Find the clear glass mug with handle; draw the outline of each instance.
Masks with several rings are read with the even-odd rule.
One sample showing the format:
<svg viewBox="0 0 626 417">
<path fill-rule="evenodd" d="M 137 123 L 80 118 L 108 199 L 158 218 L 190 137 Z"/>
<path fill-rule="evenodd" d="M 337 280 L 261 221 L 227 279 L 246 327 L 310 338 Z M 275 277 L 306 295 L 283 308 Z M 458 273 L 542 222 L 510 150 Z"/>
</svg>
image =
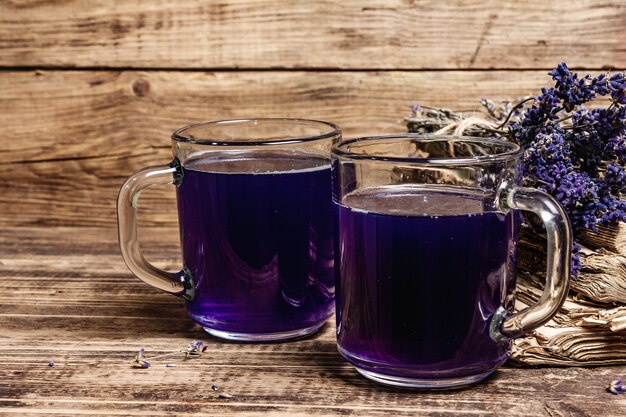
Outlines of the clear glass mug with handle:
<svg viewBox="0 0 626 417">
<path fill-rule="evenodd" d="M 568 292 L 571 261 L 572 232 L 566 213 L 552 197 L 537 189 L 521 187 L 520 148 L 515 144 L 498 139 L 418 135 L 399 135 L 348 140 L 333 146 L 333 196 L 336 219 L 336 248 L 337 284 L 336 315 L 338 347 L 340 352 L 363 375 L 378 382 L 401 387 L 441 388 L 467 385 L 485 378 L 507 359 L 511 339 L 519 337 L 545 323 L 558 311 Z M 523 311 L 513 312 L 515 280 L 515 256 L 518 237 L 519 209 L 536 213 L 543 221 L 547 234 L 547 274 L 544 292 L 536 304 Z"/>
<path fill-rule="evenodd" d="M 121 252 L 131 272 L 150 285 L 186 300 L 188 315 L 211 334 L 222 338 L 246 341 L 283 340 L 307 335 L 319 329 L 334 310 L 333 232 L 330 187 L 330 149 L 341 137 L 341 130 L 332 123 L 299 119 L 268 118 L 218 121 L 185 126 L 172 134 L 174 161 L 168 165 L 145 168 L 128 178 L 118 196 L 118 221 Z M 183 266 L 178 273 L 163 271 L 146 262 L 139 248 L 136 219 L 140 192 L 148 186 L 174 183 L 176 187 Z"/>
</svg>

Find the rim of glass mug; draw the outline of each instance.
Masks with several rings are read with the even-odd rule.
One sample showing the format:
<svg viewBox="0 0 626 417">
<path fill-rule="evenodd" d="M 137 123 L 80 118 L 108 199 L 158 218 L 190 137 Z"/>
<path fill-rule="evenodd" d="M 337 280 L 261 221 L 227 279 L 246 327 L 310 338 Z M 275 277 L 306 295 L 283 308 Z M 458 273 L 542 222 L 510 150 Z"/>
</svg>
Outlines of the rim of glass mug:
<svg viewBox="0 0 626 417">
<path fill-rule="evenodd" d="M 419 164 L 440 165 L 472 165 L 511 160 L 518 158 L 523 152 L 519 145 L 506 140 L 489 137 L 459 136 L 451 135 L 421 134 L 396 134 L 392 135 L 370 136 L 345 140 L 336 144 L 332 148 L 332 154 L 350 159 Z M 377 153 L 367 153 L 367 147 L 379 145 L 383 142 L 404 139 L 411 139 L 430 144 L 440 141 L 470 144 L 474 144 L 484 149 L 485 145 L 492 145 L 497 152 L 469 157 L 463 156 L 457 157 L 453 156 L 437 157 L 382 155 Z M 352 149 L 354 144 L 366 144 L 360 149 Z"/>
<path fill-rule="evenodd" d="M 341 128 L 337 124 L 313 119 L 293 118 L 269 118 L 248 118 L 201 122 L 185 126 L 175 131 L 171 136 L 172 140 L 179 142 L 203 145 L 222 146 L 244 146 L 279 145 L 308 142 L 342 136 Z M 277 137 L 247 139 L 239 138 L 235 139 L 232 129 L 234 125 L 255 125 L 264 124 L 273 125 L 274 130 L 280 123 L 284 124 L 284 134 L 273 134 Z M 223 125 L 228 128 L 228 135 L 220 136 L 217 131 L 204 137 L 197 137 L 193 135 L 193 130 L 207 128 L 219 128 Z M 296 135 L 289 132 L 294 129 L 294 124 L 299 124 L 304 127 L 317 128 L 320 133 L 308 135 Z"/>
</svg>

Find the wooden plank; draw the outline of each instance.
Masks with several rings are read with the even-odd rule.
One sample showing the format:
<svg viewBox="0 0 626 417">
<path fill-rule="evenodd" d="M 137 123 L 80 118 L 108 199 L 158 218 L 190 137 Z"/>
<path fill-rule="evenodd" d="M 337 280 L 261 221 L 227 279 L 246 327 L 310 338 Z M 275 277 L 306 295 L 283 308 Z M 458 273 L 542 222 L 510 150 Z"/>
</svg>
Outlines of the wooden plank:
<svg viewBox="0 0 626 417">
<path fill-rule="evenodd" d="M 0 415 L 190 415 L 251 416 L 274 415 L 317 416 L 409 416 L 422 415 L 455 416 L 475 415 L 486 416 L 623 416 L 626 409 L 626 396 L 612 396 L 604 388 L 616 376 L 626 374 L 626 366 L 599 368 L 547 368 L 529 369 L 504 366 L 485 382 L 467 389 L 447 392 L 419 392 L 393 389 L 375 384 L 362 377 L 337 353 L 332 319 L 317 335 L 295 342 L 250 344 L 223 342 L 208 336 L 185 316 L 183 303 L 174 297 L 157 292 L 133 277 L 125 268 L 117 252 L 115 231 L 110 228 L 7 228 L 0 228 L 0 354 Z M 143 346 L 148 356 L 175 351 L 186 346 L 192 338 L 201 340 L 209 347 L 202 357 L 186 360 L 175 357 L 153 362 L 149 369 L 132 369 L 133 356 Z M 178 249 L 175 244 L 162 243 L 150 252 L 163 263 L 175 262 Z M 164 243 L 172 230 L 148 227 L 144 232 L 146 239 Z M 15 295 L 16 287 L 29 288 L 29 282 L 35 290 Z M 219 399 L 220 392 L 232 395 L 231 399 Z M 210 388 L 213 383 L 220 385 L 217 393 Z M 165 367 L 164 363 L 175 363 L 177 367 Z"/>
<path fill-rule="evenodd" d="M 0 147 L 0 226 L 25 225 L 109 226 L 115 224 L 115 200 L 118 189 L 129 174 L 145 166 L 168 163 L 171 159 L 169 135 L 175 129 L 185 124 L 204 120 L 261 116 L 307 117 L 337 122 L 343 127 L 346 137 L 407 131 L 402 120 L 413 102 L 460 109 L 477 108 L 480 97 L 513 98 L 533 92 L 550 81 L 545 71 L 418 71 L 361 72 L 247 71 L 236 72 L 36 71 L 0 72 L 0 125 Z M 176 217 L 173 187 L 164 187 L 142 193 L 140 219 L 147 225 L 176 226 Z"/>
<path fill-rule="evenodd" d="M 572 0 L 564 7 L 562 3 L 539 0 L 505 2 L 493 0 L 468 1 L 410 0 L 333 1 L 323 0 L 310 1 L 228 0 L 207 3 L 194 0 L 163 2 L 140 0 L 129 2 L 111 2 L 106 0 L 38 1 L 5 1 L 0 4 L 0 65 L 10 67 L 21 66 L 163 68 L 357 68 L 381 69 L 551 68 L 564 59 L 574 66 L 590 68 L 626 66 L 626 4 L 622 1 Z"/>
</svg>

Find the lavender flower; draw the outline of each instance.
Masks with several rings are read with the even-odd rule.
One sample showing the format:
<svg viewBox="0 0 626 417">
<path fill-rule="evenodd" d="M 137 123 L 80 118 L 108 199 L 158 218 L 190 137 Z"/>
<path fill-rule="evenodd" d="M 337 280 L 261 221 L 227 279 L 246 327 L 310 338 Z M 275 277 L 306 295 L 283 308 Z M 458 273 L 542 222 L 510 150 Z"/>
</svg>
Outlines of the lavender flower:
<svg viewBox="0 0 626 417">
<path fill-rule="evenodd" d="M 48 365 L 49 367 L 53 367 L 55 366 L 55 362 L 54 361 L 50 361 Z"/>
<path fill-rule="evenodd" d="M 559 98 L 563 103 L 563 108 L 570 112 L 578 105 L 583 104 L 595 98 L 597 92 L 607 93 L 603 81 L 605 78 L 604 74 L 591 80 L 591 75 L 586 75 L 579 79 L 577 73 L 570 71 L 565 63 L 561 63 L 553 70 L 548 73 L 556 83 L 555 87 Z"/>
<path fill-rule="evenodd" d="M 145 360 L 144 355 L 145 351 L 143 347 L 141 347 L 137 355 L 135 357 L 135 367 L 138 368 L 146 369 L 150 367 L 150 363 Z"/>
<path fill-rule="evenodd" d="M 621 392 L 626 392 L 626 385 L 622 385 L 622 379 L 618 377 L 616 380 L 611 381 L 607 388 L 608 391 L 615 395 L 617 395 Z"/>
</svg>

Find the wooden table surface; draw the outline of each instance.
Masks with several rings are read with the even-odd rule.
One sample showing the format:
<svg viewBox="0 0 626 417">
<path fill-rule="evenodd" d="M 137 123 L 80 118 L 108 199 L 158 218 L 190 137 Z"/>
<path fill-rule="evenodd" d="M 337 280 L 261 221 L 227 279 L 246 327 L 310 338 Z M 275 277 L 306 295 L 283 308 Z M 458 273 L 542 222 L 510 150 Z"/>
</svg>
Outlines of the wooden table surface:
<svg viewBox="0 0 626 417">
<path fill-rule="evenodd" d="M 433 392 L 424 392 L 387 388 L 364 379 L 339 355 L 335 346 L 333 320 L 314 336 L 294 342 L 251 344 L 225 342 L 209 336 L 186 316 L 183 303 L 179 300 L 148 287 L 130 274 L 119 255 L 115 228 L 27 227 L 14 228 L 6 227 L 0 230 L 0 386 L 0 415 L 60 414 L 65 415 L 215 415 L 220 416 L 303 415 L 410 416 L 420 415 L 603 416 L 623 416 L 626 411 L 626 395 L 614 396 L 606 391 L 606 384 L 619 375 L 626 376 L 626 367 L 582 368 L 520 368 L 506 365 L 483 383 L 462 390 Z M 161 267 L 176 269 L 179 261 L 176 229 L 145 228 L 139 232 L 149 258 Z M 193 339 L 200 340 L 209 347 L 201 357 L 185 360 L 181 357 L 154 361 L 149 369 L 133 369 L 133 359 L 139 348 L 145 347 L 147 357 L 183 348 Z M 228 394 L 232 398 L 220 398 L 219 393 Z M 219 384 L 217 392 L 211 388 L 212 384 Z M 177 367 L 164 367 L 171 362 Z"/>
<path fill-rule="evenodd" d="M 212 338 L 186 317 L 183 302 L 148 287 L 130 274 L 118 253 L 115 226 L 115 196 L 124 179 L 139 168 L 171 161 L 169 133 L 187 123 L 243 117 L 303 117 L 334 121 L 343 127 L 345 137 L 403 132 L 411 103 L 471 111 L 479 108 L 479 98 L 517 99 L 551 83 L 548 71 L 562 61 L 583 72 L 621 71 L 626 65 L 626 2 L 620 0 L 523 1 L 487 0 L 307 0 L 235 0 L 121 1 L 99 0 L 13 0 L 0 3 L 0 265 L 0 415 L 263 415 L 454 415 L 573 416 L 626 415 L 626 395 L 612 396 L 604 387 L 618 375 L 626 378 L 626 367 L 524 369 L 506 365 L 485 382 L 462 391 L 418 392 L 381 387 L 360 376 L 336 351 L 332 321 L 313 337 L 289 343 L 259 344 L 229 343 Z M 158 266 L 179 270 L 179 245 L 173 188 L 160 187 L 141 194 L 140 235 L 144 249 Z M 195 338 L 209 346 L 205 354 L 192 360 L 168 359 L 176 368 L 157 361 L 148 369 L 133 369 L 133 357 L 142 346 L 149 357 L 183 348 Z"/>
</svg>

